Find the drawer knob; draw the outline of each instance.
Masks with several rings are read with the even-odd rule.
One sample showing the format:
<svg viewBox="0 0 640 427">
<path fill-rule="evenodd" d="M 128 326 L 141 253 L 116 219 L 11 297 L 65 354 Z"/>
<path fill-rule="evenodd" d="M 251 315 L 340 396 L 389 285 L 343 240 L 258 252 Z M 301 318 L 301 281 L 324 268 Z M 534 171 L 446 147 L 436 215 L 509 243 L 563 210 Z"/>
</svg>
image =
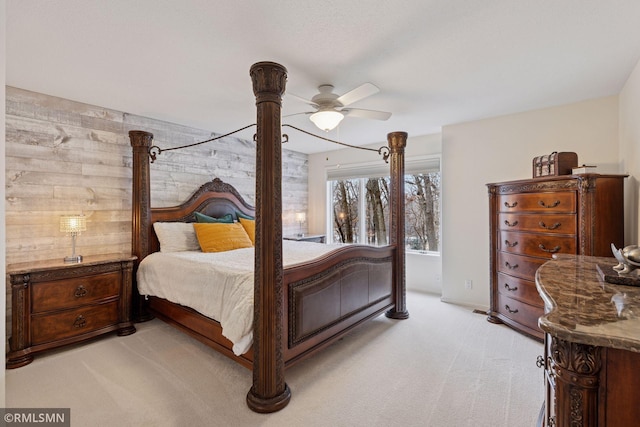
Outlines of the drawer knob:
<svg viewBox="0 0 640 427">
<path fill-rule="evenodd" d="M 540 244 L 539 247 L 542 251 L 549 253 L 554 253 L 558 252 L 561 248 L 560 246 L 555 246 L 554 248 L 548 249 L 542 244 Z"/>
<path fill-rule="evenodd" d="M 550 226 L 547 226 L 544 222 L 540 221 L 539 223 L 540 227 L 541 227 L 548 230 L 554 230 L 560 227 L 561 225 L 561 223 L 556 223 Z"/>
<path fill-rule="evenodd" d="M 78 286 L 74 294 L 75 297 L 78 298 L 86 296 L 88 292 L 86 288 L 82 285 L 81 285 L 79 286 Z"/>
<path fill-rule="evenodd" d="M 86 326 L 86 320 L 83 315 L 78 315 L 73 324 L 74 327 L 77 328 L 82 328 Z"/>
<path fill-rule="evenodd" d="M 518 242 L 517 241 L 513 243 L 512 243 L 507 240 L 505 240 L 505 245 L 508 247 L 514 247 L 518 245 Z"/>
<path fill-rule="evenodd" d="M 553 208 L 558 206 L 561 202 L 558 200 L 549 205 L 548 205 L 542 200 L 538 201 L 539 205 L 545 208 Z"/>
<path fill-rule="evenodd" d="M 507 202 L 504 203 L 504 206 L 508 208 L 513 208 L 517 206 L 518 202 L 517 201 L 510 204 Z"/>
<path fill-rule="evenodd" d="M 509 269 L 514 269 L 518 268 L 519 265 L 518 264 L 512 265 L 508 262 L 505 262 L 505 266 Z"/>
<path fill-rule="evenodd" d="M 511 227 L 515 227 L 518 223 L 518 221 L 517 220 L 512 223 L 511 223 L 507 220 L 504 221 L 504 222 L 506 226 Z"/>
<path fill-rule="evenodd" d="M 508 306 L 510 305 L 505 305 L 505 308 L 508 312 L 513 314 L 518 313 L 518 309 L 512 309 Z"/>
<path fill-rule="evenodd" d="M 517 291 L 518 289 L 518 287 L 517 286 L 513 287 L 510 287 L 508 283 L 505 283 L 504 286 L 506 290 L 511 291 Z"/>
</svg>

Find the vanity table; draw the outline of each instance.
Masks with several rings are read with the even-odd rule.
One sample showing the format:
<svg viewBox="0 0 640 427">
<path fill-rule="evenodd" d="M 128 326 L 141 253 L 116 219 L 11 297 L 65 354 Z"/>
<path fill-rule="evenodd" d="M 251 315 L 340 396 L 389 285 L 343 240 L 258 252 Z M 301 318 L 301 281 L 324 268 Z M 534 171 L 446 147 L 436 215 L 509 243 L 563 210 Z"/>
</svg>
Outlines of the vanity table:
<svg viewBox="0 0 640 427">
<path fill-rule="evenodd" d="M 576 426 L 589 427 L 623 427 L 638 425 L 640 418 L 640 322 L 640 287 L 612 284 L 604 281 L 597 266 L 610 267 L 618 263 L 612 258 L 557 254 L 554 258 L 541 266 L 536 273 L 536 287 L 545 305 L 545 313 L 539 320 L 539 326 L 545 333 L 544 358 L 539 358 L 538 364 L 545 369 L 545 405 L 539 420 L 539 426 L 554 427 Z"/>
</svg>

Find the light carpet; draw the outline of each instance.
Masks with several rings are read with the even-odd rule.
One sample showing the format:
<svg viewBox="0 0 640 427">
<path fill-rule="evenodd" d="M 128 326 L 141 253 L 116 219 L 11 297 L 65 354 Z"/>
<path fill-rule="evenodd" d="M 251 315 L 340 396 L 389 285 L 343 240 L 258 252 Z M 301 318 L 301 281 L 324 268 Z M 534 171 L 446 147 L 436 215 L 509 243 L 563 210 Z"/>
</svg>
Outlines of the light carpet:
<svg viewBox="0 0 640 427">
<path fill-rule="evenodd" d="M 504 326 L 488 323 L 484 315 L 474 314 L 471 309 L 441 302 L 437 296 L 408 292 L 407 303 L 410 319 L 392 320 L 382 316 L 363 325 L 315 356 L 287 370 L 286 380 L 293 394 L 289 405 L 277 413 L 257 414 L 248 409 L 244 400 L 252 382 L 251 372 L 159 320 L 137 324 L 138 332 L 126 337 L 110 336 L 87 343 L 38 355 L 30 365 L 6 372 L 6 407 L 70 407 L 72 426 L 332 426 L 378 426 L 491 427 L 534 426 L 544 397 L 543 372 L 535 366 L 536 357 L 544 352 L 542 344 L 519 334 Z"/>
</svg>

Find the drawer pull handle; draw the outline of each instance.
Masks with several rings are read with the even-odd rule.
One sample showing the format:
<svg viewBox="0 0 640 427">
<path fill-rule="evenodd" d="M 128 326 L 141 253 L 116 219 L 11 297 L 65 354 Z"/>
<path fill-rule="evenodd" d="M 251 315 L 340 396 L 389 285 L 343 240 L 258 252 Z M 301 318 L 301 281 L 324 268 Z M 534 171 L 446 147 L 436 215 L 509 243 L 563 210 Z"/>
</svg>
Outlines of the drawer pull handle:
<svg viewBox="0 0 640 427">
<path fill-rule="evenodd" d="M 86 296 L 88 292 L 86 288 L 82 285 L 79 285 L 74 294 L 75 297 L 78 298 Z"/>
<path fill-rule="evenodd" d="M 507 220 L 504 221 L 504 222 L 506 226 L 511 227 L 517 226 L 518 222 L 517 220 L 512 223 L 511 223 Z"/>
<path fill-rule="evenodd" d="M 518 289 L 517 285 L 516 287 L 510 287 L 508 283 L 505 283 L 504 286 L 506 290 L 511 291 L 517 291 Z"/>
<path fill-rule="evenodd" d="M 505 262 L 505 266 L 509 269 L 514 269 L 518 268 L 519 265 L 518 264 L 512 265 L 508 262 Z"/>
<path fill-rule="evenodd" d="M 549 253 L 556 253 L 562 248 L 559 246 L 555 246 L 555 247 L 551 249 L 547 249 L 543 244 L 540 244 L 539 247 L 542 251 Z"/>
<path fill-rule="evenodd" d="M 506 246 L 512 248 L 510 247 L 514 247 L 518 245 L 518 241 L 517 241 L 513 243 L 512 243 L 507 240 L 504 241 L 506 242 L 504 242 Z"/>
<path fill-rule="evenodd" d="M 83 315 L 78 315 L 73 324 L 74 327 L 77 328 L 82 328 L 86 326 L 86 320 Z"/>
<path fill-rule="evenodd" d="M 554 208 L 558 206 L 561 202 L 558 200 L 557 200 L 552 204 L 548 205 L 542 200 L 538 201 L 539 205 L 545 208 Z"/>
<path fill-rule="evenodd" d="M 556 223 L 550 226 L 547 226 L 544 222 L 540 221 L 539 223 L 540 227 L 544 228 L 548 230 L 554 230 L 560 227 L 561 225 L 561 223 Z"/>
<path fill-rule="evenodd" d="M 510 204 L 507 202 L 504 203 L 504 206 L 508 208 L 513 208 L 517 206 L 518 202 L 516 201 L 517 202 L 513 202 L 513 204 Z"/>
<path fill-rule="evenodd" d="M 510 313 L 513 314 L 518 313 L 518 309 L 513 310 L 508 306 L 510 305 L 505 305 L 505 309 Z"/>
</svg>

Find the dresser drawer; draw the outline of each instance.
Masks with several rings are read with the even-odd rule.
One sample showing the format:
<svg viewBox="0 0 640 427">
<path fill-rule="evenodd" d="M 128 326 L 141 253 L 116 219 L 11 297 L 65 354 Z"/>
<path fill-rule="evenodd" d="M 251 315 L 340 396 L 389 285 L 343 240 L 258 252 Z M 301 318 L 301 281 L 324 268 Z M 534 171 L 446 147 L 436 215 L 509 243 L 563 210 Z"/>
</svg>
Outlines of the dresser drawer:
<svg viewBox="0 0 640 427">
<path fill-rule="evenodd" d="M 500 212 L 527 212 L 550 213 L 576 213 L 576 193 L 572 191 L 566 191 L 563 192 L 522 193 L 498 196 L 498 207 Z"/>
<path fill-rule="evenodd" d="M 533 214 L 524 214 L 500 213 L 498 219 L 498 227 L 503 230 L 518 231 L 527 231 L 548 233 L 574 235 L 577 234 L 576 217 L 574 214 L 553 214 L 549 215 Z"/>
<path fill-rule="evenodd" d="M 537 291 L 534 281 L 527 280 L 512 276 L 502 273 L 498 273 L 498 292 L 508 297 L 539 307 L 544 308 L 544 303 Z"/>
<path fill-rule="evenodd" d="M 42 315 L 33 315 L 31 319 L 32 328 L 32 344 L 34 345 L 76 336 L 118 323 L 118 300 L 98 305 L 66 310 L 52 314 Z"/>
<path fill-rule="evenodd" d="M 37 313 L 59 309 L 63 309 L 96 302 L 110 297 L 114 297 L 120 295 L 121 271 L 119 271 L 84 277 L 80 277 L 63 280 L 36 283 L 32 285 L 32 313 Z"/>
<path fill-rule="evenodd" d="M 554 253 L 577 254 L 576 238 L 572 236 L 550 235 L 534 233 L 527 233 L 500 231 L 499 249 L 506 252 L 525 255 L 550 258 Z"/>
<path fill-rule="evenodd" d="M 539 330 L 538 323 L 539 317 L 543 315 L 543 309 L 537 306 L 533 306 L 501 294 L 498 294 L 498 312 L 502 315 L 518 323 L 519 324 L 535 330 Z"/>
<path fill-rule="evenodd" d="M 532 281 L 535 281 L 535 273 L 538 268 L 547 261 L 547 259 L 541 258 L 536 258 L 520 255 L 512 254 L 504 252 L 498 252 L 498 272 L 502 272 L 512 276 L 514 276 Z"/>
</svg>

